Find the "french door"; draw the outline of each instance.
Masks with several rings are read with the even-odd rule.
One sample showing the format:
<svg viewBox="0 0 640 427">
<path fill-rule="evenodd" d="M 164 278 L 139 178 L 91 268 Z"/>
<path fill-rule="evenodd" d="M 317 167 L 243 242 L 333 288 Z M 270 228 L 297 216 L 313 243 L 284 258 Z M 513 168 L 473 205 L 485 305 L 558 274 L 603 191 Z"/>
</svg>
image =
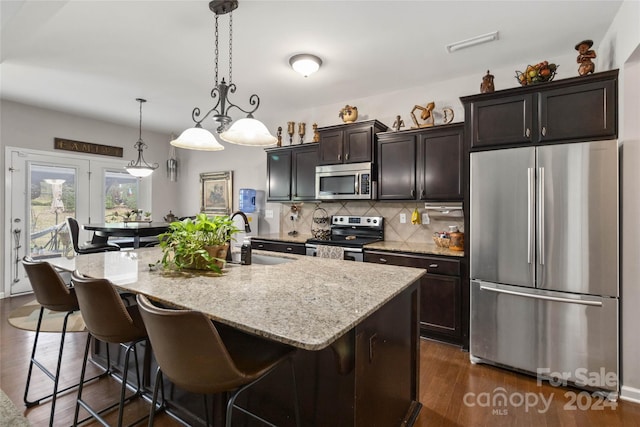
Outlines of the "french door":
<svg viewBox="0 0 640 427">
<path fill-rule="evenodd" d="M 110 221 L 112 213 L 118 210 L 122 212 L 134 208 L 150 210 L 150 180 L 138 180 L 124 171 L 125 161 L 115 160 L 88 159 L 83 156 L 68 155 L 7 147 L 6 152 L 7 171 L 6 182 L 6 224 L 4 295 L 14 295 L 31 291 L 31 286 L 20 261 L 26 255 L 39 259 L 73 255 L 73 250 L 64 219 L 69 216 L 76 218 L 80 224 Z M 91 237 L 88 232 L 80 230 L 79 242 L 88 241 Z"/>
</svg>

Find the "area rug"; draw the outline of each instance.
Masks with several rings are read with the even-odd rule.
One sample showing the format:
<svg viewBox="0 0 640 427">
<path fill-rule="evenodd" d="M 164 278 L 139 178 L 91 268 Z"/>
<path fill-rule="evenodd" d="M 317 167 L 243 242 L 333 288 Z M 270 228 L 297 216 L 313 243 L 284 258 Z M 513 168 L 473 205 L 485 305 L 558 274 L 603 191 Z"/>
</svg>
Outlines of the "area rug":
<svg viewBox="0 0 640 427">
<path fill-rule="evenodd" d="M 13 326 L 20 329 L 32 331 L 36 330 L 40 307 L 40 305 L 35 299 L 14 310 L 9 314 L 8 322 Z M 52 312 L 45 308 L 41 328 L 41 332 L 61 332 L 66 312 Z M 67 325 L 67 332 L 81 332 L 85 330 L 85 325 L 79 310 L 70 316 Z"/>
<path fill-rule="evenodd" d="M 28 420 L 24 417 L 18 409 L 4 392 L 0 389 L 0 426 L 17 427 L 26 427 L 31 425 Z"/>
</svg>

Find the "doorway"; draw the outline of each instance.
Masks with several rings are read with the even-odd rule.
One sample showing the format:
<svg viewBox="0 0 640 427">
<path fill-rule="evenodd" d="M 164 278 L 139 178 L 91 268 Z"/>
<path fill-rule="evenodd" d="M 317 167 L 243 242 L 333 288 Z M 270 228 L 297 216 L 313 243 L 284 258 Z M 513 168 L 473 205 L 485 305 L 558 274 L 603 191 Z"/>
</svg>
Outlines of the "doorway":
<svg viewBox="0 0 640 427">
<path fill-rule="evenodd" d="M 7 147 L 5 157 L 7 164 L 6 215 L 8 219 L 4 266 L 4 295 L 15 295 L 32 291 L 31 286 L 21 263 L 22 258 L 26 255 L 39 259 L 73 255 L 73 250 L 65 219 L 70 216 L 76 218 L 80 224 L 119 221 L 118 213 L 136 209 L 150 210 L 151 179 L 141 180 L 128 174 L 124 169 L 127 162 L 120 160 L 91 159 L 77 155 L 61 155 L 56 153 Z M 79 242 L 87 241 L 92 238 L 88 232 L 80 230 Z"/>
</svg>

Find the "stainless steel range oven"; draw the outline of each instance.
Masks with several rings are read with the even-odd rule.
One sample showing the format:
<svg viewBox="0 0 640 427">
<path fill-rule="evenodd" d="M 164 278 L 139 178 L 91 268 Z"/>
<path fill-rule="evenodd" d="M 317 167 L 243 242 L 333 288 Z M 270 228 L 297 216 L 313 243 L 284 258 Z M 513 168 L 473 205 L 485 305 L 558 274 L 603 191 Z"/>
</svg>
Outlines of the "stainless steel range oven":
<svg viewBox="0 0 640 427">
<path fill-rule="evenodd" d="M 369 243 L 384 240 L 384 218 L 379 216 L 352 216 L 336 215 L 331 217 L 331 232 L 328 240 L 314 239 L 310 239 L 306 241 L 306 255 L 311 256 L 317 256 L 318 246 L 321 245 L 342 247 L 344 254 L 344 259 L 361 262 L 363 261 L 363 246 Z"/>
</svg>

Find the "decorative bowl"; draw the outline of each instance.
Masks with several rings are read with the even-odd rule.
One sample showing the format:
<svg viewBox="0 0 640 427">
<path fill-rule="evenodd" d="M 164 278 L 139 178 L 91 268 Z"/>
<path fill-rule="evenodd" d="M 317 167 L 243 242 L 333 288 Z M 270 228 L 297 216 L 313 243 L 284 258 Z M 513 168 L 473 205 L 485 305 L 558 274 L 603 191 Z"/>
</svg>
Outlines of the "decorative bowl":
<svg viewBox="0 0 640 427">
<path fill-rule="evenodd" d="M 544 61 L 534 65 L 527 65 L 525 72 L 516 71 L 516 78 L 521 85 L 524 86 L 552 81 L 555 76 L 557 69 L 560 66 L 558 65 Z"/>
<path fill-rule="evenodd" d="M 449 248 L 450 242 L 450 238 L 446 237 L 438 237 L 440 236 L 434 234 L 433 239 L 437 247 L 445 248 Z"/>
</svg>

